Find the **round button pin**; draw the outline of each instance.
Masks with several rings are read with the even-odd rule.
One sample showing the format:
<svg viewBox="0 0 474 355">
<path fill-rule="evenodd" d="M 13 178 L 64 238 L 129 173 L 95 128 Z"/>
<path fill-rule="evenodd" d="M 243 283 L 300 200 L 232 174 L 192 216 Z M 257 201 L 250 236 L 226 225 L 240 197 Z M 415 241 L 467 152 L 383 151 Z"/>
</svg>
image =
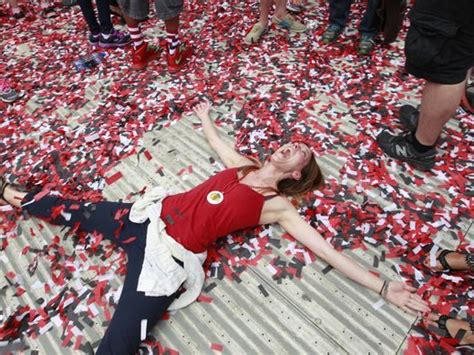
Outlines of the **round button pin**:
<svg viewBox="0 0 474 355">
<path fill-rule="evenodd" d="M 211 204 L 215 205 L 219 204 L 223 201 L 224 197 L 223 193 L 219 191 L 212 191 L 208 193 L 207 197 L 207 201 Z"/>
</svg>

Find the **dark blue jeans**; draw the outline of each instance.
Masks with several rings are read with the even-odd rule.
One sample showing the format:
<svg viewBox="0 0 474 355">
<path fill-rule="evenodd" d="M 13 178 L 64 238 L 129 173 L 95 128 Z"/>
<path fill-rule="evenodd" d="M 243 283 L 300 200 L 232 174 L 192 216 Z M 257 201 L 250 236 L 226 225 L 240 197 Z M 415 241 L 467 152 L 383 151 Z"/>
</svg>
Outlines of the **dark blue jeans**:
<svg viewBox="0 0 474 355">
<path fill-rule="evenodd" d="M 329 23 L 337 25 L 341 27 L 345 27 L 349 16 L 350 11 L 350 7 L 353 1 L 354 0 L 329 0 Z M 379 23 L 379 19 L 376 13 L 376 10 L 379 5 L 380 0 L 368 0 L 367 8 L 364 15 L 359 27 L 360 33 L 373 36 L 377 34 L 378 30 Z"/>
<path fill-rule="evenodd" d="M 107 330 L 95 354 L 136 354 L 141 342 L 140 338 L 141 320 L 147 319 L 147 334 L 160 319 L 180 291 L 170 296 L 150 297 L 136 290 L 139 276 L 142 266 L 146 241 L 146 234 L 148 222 L 141 224 L 132 223 L 128 217 L 131 204 L 114 202 L 82 203 L 63 199 L 56 196 L 48 195 L 39 200 L 23 207 L 30 215 L 40 218 L 52 224 L 61 225 L 77 228 L 81 232 L 91 233 L 96 232 L 125 250 L 128 260 L 127 271 L 120 299 Z M 22 203 L 26 203 L 32 200 L 34 194 L 27 194 Z"/>
<path fill-rule="evenodd" d="M 79 0 L 79 4 L 84 17 L 87 23 L 92 34 L 97 34 L 101 33 L 109 34 L 113 27 L 111 20 L 111 15 L 109 6 L 110 4 L 108 0 L 96 0 L 97 9 L 99 21 L 98 23 L 97 20 L 94 9 L 92 4 L 92 0 Z"/>
</svg>

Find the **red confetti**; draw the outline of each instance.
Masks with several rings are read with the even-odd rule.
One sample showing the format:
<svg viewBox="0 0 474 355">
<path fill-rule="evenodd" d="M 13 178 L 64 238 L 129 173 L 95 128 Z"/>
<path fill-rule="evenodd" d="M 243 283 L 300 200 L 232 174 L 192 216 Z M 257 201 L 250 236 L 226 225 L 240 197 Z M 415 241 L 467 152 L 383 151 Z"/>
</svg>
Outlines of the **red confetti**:
<svg viewBox="0 0 474 355">
<path fill-rule="evenodd" d="M 117 181 L 123 177 L 122 173 L 120 171 L 113 174 L 113 175 L 106 178 L 106 182 L 108 185 L 112 185 L 113 183 Z"/>
</svg>

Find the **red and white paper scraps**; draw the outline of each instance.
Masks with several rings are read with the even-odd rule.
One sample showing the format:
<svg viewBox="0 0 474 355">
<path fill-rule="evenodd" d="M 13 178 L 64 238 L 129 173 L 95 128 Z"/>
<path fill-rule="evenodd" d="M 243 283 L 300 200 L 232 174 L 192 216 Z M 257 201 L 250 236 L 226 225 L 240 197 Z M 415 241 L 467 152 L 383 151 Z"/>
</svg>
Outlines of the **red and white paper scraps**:
<svg viewBox="0 0 474 355">
<path fill-rule="evenodd" d="M 404 56 L 401 42 L 385 47 L 378 44 L 372 56 L 361 58 L 356 54 L 357 32 L 348 30 L 335 44 L 325 46 L 319 41 L 328 17 L 326 5 L 312 3 L 301 17 L 309 26 L 307 34 L 293 35 L 273 27 L 257 46 L 245 46 L 242 38 L 257 19 L 257 7 L 235 1 L 207 2 L 191 1 L 181 19 L 181 33 L 194 48 L 195 55 L 184 72 L 177 77 L 168 74 L 164 57 L 142 72 L 131 71 L 129 50 L 108 51 L 103 63 L 91 71 L 77 73 L 73 63 L 78 57 L 90 54 L 85 23 L 77 8 L 61 9 L 55 20 L 29 19 L 18 22 L 6 16 L 0 17 L 1 71 L 16 89 L 25 91 L 25 97 L 10 105 L 0 103 L 0 174 L 30 188 L 61 191 L 68 198 L 98 201 L 104 186 L 128 178 L 120 172 L 111 175 L 110 169 L 127 156 L 137 154 L 148 160 L 155 158 L 141 142 L 144 132 L 166 128 L 203 97 L 230 110 L 235 102 L 241 103 L 241 111 L 218 118 L 218 124 L 234 126 L 237 147 L 241 152 L 262 159 L 283 142 L 295 138 L 308 142 L 322 162 L 330 162 L 324 190 L 307 197 L 299 212 L 338 249 L 363 248 L 368 243 L 381 249 L 372 262 L 375 269 L 388 258 L 400 258 L 404 263 L 395 271 L 419 288 L 424 297 L 437 296 L 432 308 L 444 314 L 457 313 L 472 318 L 472 283 L 469 278 L 448 278 L 430 273 L 420 262 L 429 255 L 432 241 L 442 232 L 458 240 L 460 249 L 473 251 L 461 222 L 473 217 L 471 175 L 473 117 L 458 111 L 455 128 L 447 128 L 440 140 L 439 161 L 432 173 L 425 174 L 385 157 L 373 139 L 381 128 L 402 129 L 397 120 L 397 109 L 404 102 L 419 102 L 422 81 L 403 75 Z M 109 320 L 120 293 L 120 284 L 114 283 L 113 274 L 124 274 L 126 266 L 125 254 L 101 242 L 101 235 L 80 236 L 66 231 L 41 248 L 24 247 L 20 257 L 29 258 L 28 275 L 34 278 L 39 263 L 47 269 L 51 279 L 26 285 L 23 275 L 7 272 L 8 290 L 19 306 L 3 313 L 0 338 L 7 341 L 21 336 L 38 337 L 53 328 L 62 329 L 62 345 L 87 352 L 98 344 L 85 339 L 81 327 L 94 327 L 94 317 L 101 313 Z M 255 265 L 275 248 L 284 250 L 285 257 L 274 257 L 267 270 L 278 283 L 287 278 L 304 277 L 303 268 L 314 260 L 314 255 L 285 235 L 283 242 L 269 226 L 237 232 L 223 239 L 209 253 L 206 272 L 210 278 L 228 278 L 237 282 L 248 265 Z M 15 238 L 41 239 L 41 224 L 27 231 L 18 230 L 17 212 L 2 208 L 0 212 L 0 246 L 6 255 Z M 416 329 L 420 336 L 410 338 L 408 351 L 450 350 L 453 344 L 419 325 Z M 152 18 L 142 25 L 149 41 L 157 43 L 162 39 L 157 34 L 164 24 Z M 150 338 L 143 344 L 150 350 L 175 352 Z M 41 291 L 42 296 L 32 305 L 24 297 L 29 288 Z M 352 28 L 356 26 L 362 15 L 363 4 L 356 4 L 353 8 Z M 212 303 L 210 283 L 200 301 Z M 68 250 L 63 244 L 65 238 L 72 238 L 74 250 Z M 210 348 L 221 352 L 220 344 L 212 343 Z M 181 174 L 193 174 L 192 166 L 185 169 Z M 93 272 L 93 278 L 83 278 L 85 272 Z M 262 298 L 269 295 L 262 286 Z"/>
</svg>

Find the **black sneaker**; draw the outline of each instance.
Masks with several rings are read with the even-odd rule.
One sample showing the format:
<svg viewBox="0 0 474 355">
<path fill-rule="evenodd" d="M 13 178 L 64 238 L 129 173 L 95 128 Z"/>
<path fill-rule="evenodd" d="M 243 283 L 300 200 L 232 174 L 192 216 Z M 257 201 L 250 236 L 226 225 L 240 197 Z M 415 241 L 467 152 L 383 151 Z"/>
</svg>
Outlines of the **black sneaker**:
<svg viewBox="0 0 474 355">
<path fill-rule="evenodd" d="M 127 45 L 130 43 L 131 39 L 130 35 L 128 34 L 123 33 L 114 29 L 108 35 L 104 35 L 108 37 L 106 39 L 103 34 L 100 35 L 99 40 L 99 46 L 103 48 L 113 48 L 122 47 Z"/>
<path fill-rule="evenodd" d="M 414 107 L 410 105 L 403 105 L 399 110 L 399 119 L 404 126 L 411 132 L 415 132 L 417 128 L 420 112 Z"/>
<path fill-rule="evenodd" d="M 369 55 L 372 51 L 375 45 L 374 36 L 365 34 L 362 34 L 360 38 L 358 49 L 359 54 L 364 55 Z"/>
<path fill-rule="evenodd" d="M 25 16 L 24 12 L 20 10 L 21 11 L 13 13 L 13 17 L 18 20 L 24 18 Z"/>
<path fill-rule="evenodd" d="M 393 158 L 406 162 L 420 170 L 427 171 L 433 168 L 435 163 L 436 150 L 434 148 L 424 153 L 420 153 L 414 148 L 411 133 L 399 136 L 394 136 L 386 131 L 382 131 L 377 138 L 377 142 L 381 149 L 388 155 Z"/>
<path fill-rule="evenodd" d="M 324 33 L 322 38 L 323 42 L 323 43 L 328 44 L 336 40 L 343 30 L 343 28 L 338 25 L 334 24 L 330 24 L 327 29 Z"/>
<path fill-rule="evenodd" d="M 99 42 L 100 34 L 90 34 L 89 37 L 89 43 L 93 46 L 98 46 L 99 44 Z"/>
</svg>

